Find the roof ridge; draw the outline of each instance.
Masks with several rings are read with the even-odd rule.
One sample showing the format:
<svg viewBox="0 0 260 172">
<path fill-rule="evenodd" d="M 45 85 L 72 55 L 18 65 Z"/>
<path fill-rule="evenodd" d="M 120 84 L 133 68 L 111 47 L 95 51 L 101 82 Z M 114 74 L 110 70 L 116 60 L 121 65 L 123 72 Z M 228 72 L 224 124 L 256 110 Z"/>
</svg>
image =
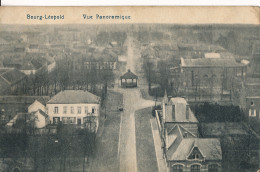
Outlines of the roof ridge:
<svg viewBox="0 0 260 172">
<path fill-rule="evenodd" d="M 10 85 L 12 84 L 5 78 L 1 75 L 0 76 L 3 80 L 4 80 Z M 5 72 L 4 71 L 4 73 L 5 73 Z"/>
</svg>

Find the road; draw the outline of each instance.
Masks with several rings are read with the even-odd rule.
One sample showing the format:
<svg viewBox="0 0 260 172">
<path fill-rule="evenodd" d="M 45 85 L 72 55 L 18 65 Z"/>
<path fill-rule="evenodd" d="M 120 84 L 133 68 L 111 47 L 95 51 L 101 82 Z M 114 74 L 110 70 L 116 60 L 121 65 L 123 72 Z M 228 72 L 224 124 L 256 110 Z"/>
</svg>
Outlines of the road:
<svg viewBox="0 0 260 172">
<path fill-rule="evenodd" d="M 149 100 L 144 100 L 141 95 L 139 88 L 133 88 L 127 89 L 119 88 L 115 88 L 115 90 L 123 94 L 124 106 L 124 112 L 122 113 L 120 125 L 119 144 L 118 158 L 120 163 L 119 168 L 119 172 L 137 172 L 136 146 L 135 123 L 135 110 L 146 108 L 154 105 L 154 102 Z M 127 68 L 134 72 L 136 71 L 135 68 L 139 60 L 140 54 L 136 54 L 135 48 L 132 37 L 128 35 L 128 51 L 127 64 Z"/>
</svg>

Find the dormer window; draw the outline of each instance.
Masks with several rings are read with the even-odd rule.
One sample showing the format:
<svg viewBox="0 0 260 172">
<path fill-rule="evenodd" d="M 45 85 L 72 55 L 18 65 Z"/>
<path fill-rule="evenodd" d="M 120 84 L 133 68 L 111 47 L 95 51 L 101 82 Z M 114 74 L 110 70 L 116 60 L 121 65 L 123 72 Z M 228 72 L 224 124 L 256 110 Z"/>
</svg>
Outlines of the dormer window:
<svg viewBox="0 0 260 172">
<path fill-rule="evenodd" d="M 204 157 L 200 151 L 198 147 L 195 146 L 188 157 L 186 158 L 189 160 L 203 160 L 204 158 Z"/>
</svg>

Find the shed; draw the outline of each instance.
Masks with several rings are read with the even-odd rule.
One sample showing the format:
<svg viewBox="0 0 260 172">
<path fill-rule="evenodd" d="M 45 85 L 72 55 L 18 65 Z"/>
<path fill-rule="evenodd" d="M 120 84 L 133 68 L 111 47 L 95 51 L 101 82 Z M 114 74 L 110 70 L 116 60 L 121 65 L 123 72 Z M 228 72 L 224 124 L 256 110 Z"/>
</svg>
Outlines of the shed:
<svg viewBox="0 0 260 172">
<path fill-rule="evenodd" d="M 121 84 L 122 87 L 129 88 L 137 87 L 137 84 L 138 76 L 131 72 L 129 68 L 128 70 L 129 71 L 124 74 L 125 75 L 120 76 Z"/>
</svg>

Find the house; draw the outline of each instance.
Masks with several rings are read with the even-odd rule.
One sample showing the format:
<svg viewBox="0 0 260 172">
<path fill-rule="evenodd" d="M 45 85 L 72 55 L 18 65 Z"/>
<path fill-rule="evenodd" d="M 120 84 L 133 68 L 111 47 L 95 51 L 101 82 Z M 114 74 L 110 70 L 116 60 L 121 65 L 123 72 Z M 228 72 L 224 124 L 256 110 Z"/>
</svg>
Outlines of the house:
<svg viewBox="0 0 260 172">
<path fill-rule="evenodd" d="M 22 92 L 24 88 L 24 86 L 27 80 L 27 78 L 25 74 L 16 69 L 12 69 L 8 68 L 10 69 L 2 69 L 5 70 L 4 72 L 0 73 L 0 77 L 3 82 L 1 82 L 0 87 L 4 88 L 2 89 L 4 90 L 0 90 L 1 93 L 2 91 L 2 94 L 6 94 L 4 95 L 10 94 Z M 7 92 L 4 92 L 5 91 Z"/>
<path fill-rule="evenodd" d="M 137 84 L 138 76 L 131 72 L 129 68 L 128 73 L 127 71 L 124 75 L 120 76 L 121 84 L 122 87 L 128 88 L 137 87 Z"/>
<path fill-rule="evenodd" d="M 25 113 L 29 112 L 28 111 L 28 107 L 33 104 L 36 100 L 45 106 L 47 101 L 51 98 L 48 96 L 0 96 L 0 109 L 2 113 L 3 117 L 5 121 L 9 121 L 14 118 L 15 114 L 16 116 L 18 112 Z M 35 110 L 33 107 L 34 110 L 32 111 L 36 111 L 39 109 Z M 30 112 L 32 112 L 31 110 Z"/>
<path fill-rule="evenodd" d="M 227 98 L 231 100 L 232 91 L 234 91 L 237 86 L 242 83 L 245 78 L 246 74 L 246 65 L 237 62 L 233 59 L 217 58 L 207 58 L 191 59 L 187 59 L 181 58 L 181 66 L 180 64 L 181 70 L 182 86 L 186 91 L 186 95 L 184 95 L 190 99 L 194 96 L 196 101 L 196 94 L 199 98 L 210 99 L 215 99 L 220 100 L 227 94 Z"/>
<path fill-rule="evenodd" d="M 118 59 L 118 55 L 114 52 L 111 50 L 101 47 L 97 48 L 88 48 L 90 49 L 88 53 L 89 55 L 86 59 L 84 63 L 84 66 L 88 69 L 105 70 L 116 70 L 117 68 Z"/>
<path fill-rule="evenodd" d="M 260 119 L 260 96 L 254 96 L 250 97 L 246 97 L 246 115 L 247 113 L 249 117 L 256 118 Z"/>
<path fill-rule="evenodd" d="M 23 128 L 24 122 L 26 122 L 27 127 L 30 128 L 30 127 L 38 129 L 46 127 L 49 123 L 49 117 L 46 113 L 39 109 L 40 110 L 34 111 L 36 112 L 26 113 L 17 113 L 17 115 L 6 124 L 9 127 L 19 128 Z"/>
<path fill-rule="evenodd" d="M 260 42 L 256 42 L 255 44 L 254 42 L 252 53 L 252 61 L 253 75 L 259 77 L 260 75 L 260 68 L 259 70 L 260 62 L 260 47 L 259 49 L 260 45 Z"/>
<path fill-rule="evenodd" d="M 43 102 L 42 104 L 39 100 L 35 100 L 28 108 L 28 112 L 30 113 L 35 112 L 39 110 L 44 111 L 42 112 L 46 112 L 46 108 L 44 104 L 43 106 Z"/>
<path fill-rule="evenodd" d="M 87 91 L 81 90 L 65 90 L 60 92 L 51 98 L 47 103 L 47 114 L 49 115 L 51 123 L 54 124 L 62 123 L 65 124 L 75 124 L 80 125 L 86 127 L 91 127 L 90 129 L 93 131 L 97 131 L 99 122 L 100 110 L 100 98 L 97 96 Z"/>
<path fill-rule="evenodd" d="M 163 150 L 163 156 L 167 164 L 167 171 L 175 172 L 184 171 L 193 171 L 191 172 L 207 171 L 211 172 L 216 171 L 221 171 L 221 165 L 222 157 L 221 146 L 219 140 L 215 138 L 201 138 L 198 130 L 198 126 L 199 122 L 194 115 L 185 99 L 180 97 L 172 98 L 168 98 L 167 95 L 163 98 L 162 105 L 162 110 L 156 110 L 156 116 L 157 122 L 161 138 L 161 146 Z"/>
</svg>

